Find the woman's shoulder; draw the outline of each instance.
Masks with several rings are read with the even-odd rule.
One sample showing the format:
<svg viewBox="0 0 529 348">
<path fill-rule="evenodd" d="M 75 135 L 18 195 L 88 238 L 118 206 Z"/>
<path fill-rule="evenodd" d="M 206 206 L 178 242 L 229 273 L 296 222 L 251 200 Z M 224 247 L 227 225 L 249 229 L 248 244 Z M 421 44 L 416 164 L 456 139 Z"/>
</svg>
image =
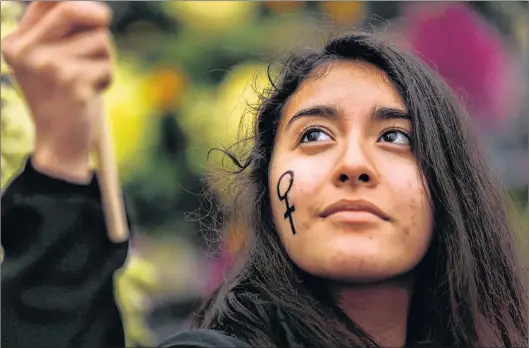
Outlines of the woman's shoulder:
<svg viewBox="0 0 529 348">
<path fill-rule="evenodd" d="M 199 330 L 192 330 L 180 332 L 168 338 L 162 343 L 161 347 L 171 348 L 182 347 L 196 348 L 225 347 L 250 347 L 249 344 L 225 333 L 219 331 L 207 329 L 201 329 Z"/>
</svg>

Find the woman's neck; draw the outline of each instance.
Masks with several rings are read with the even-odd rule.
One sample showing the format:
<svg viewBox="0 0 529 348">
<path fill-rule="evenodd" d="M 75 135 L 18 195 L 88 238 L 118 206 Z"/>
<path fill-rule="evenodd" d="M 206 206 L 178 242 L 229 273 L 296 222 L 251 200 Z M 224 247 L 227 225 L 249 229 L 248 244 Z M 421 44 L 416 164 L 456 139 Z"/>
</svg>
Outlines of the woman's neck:
<svg viewBox="0 0 529 348">
<path fill-rule="evenodd" d="M 408 313 L 411 300 L 413 285 L 413 281 L 409 279 L 397 279 L 389 281 L 373 284 L 350 284 L 342 283 L 334 285 L 334 293 L 339 296 L 338 304 L 345 314 L 375 339 L 378 344 L 384 347 L 404 347 L 406 342 L 407 322 Z"/>
</svg>

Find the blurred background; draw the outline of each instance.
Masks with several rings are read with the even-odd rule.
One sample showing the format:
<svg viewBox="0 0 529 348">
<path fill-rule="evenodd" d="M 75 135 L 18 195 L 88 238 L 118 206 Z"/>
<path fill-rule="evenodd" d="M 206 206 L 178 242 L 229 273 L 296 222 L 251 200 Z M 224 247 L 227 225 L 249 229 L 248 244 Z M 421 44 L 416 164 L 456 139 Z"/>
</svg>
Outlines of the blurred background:
<svg viewBox="0 0 529 348">
<path fill-rule="evenodd" d="M 281 62 L 291 50 L 317 47 L 334 33 L 353 27 L 363 27 L 375 32 L 384 32 L 398 42 L 416 52 L 447 80 L 467 107 L 487 149 L 491 164 L 501 178 L 514 203 L 513 216 L 526 234 L 529 229 L 528 185 L 529 181 L 528 131 L 529 127 L 529 8 L 527 2 L 335 2 L 329 1 L 191 2 L 117 1 L 108 3 L 114 10 L 113 31 L 118 49 L 118 59 L 114 84 L 105 95 L 108 114 L 111 120 L 121 178 L 136 230 L 131 253 L 126 267 L 118 278 L 118 296 L 124 317 L 129 346 L 147 346 L 183 327 L 196 301 L 213 289 L 220 280 L 239 241 L 236 235 L 207 236 L 191 214 L 200 207 L 205 173 L 221 164 L 216 156 L 206 159 L 210 148 L 228 146 L 236 141 L 241 117 L 257 99 L 257 91 L 267 85 L 266 68 L 268 64 Z M 1 182 L 3 190 L 18 171 L 33 145 L 33 128 L 25 105 L 14 90 L 5 65 L 2 60 L 1 91 Z M 1 37 L 13 30 L 26 2 L 1 1 Z"/>
</svg>

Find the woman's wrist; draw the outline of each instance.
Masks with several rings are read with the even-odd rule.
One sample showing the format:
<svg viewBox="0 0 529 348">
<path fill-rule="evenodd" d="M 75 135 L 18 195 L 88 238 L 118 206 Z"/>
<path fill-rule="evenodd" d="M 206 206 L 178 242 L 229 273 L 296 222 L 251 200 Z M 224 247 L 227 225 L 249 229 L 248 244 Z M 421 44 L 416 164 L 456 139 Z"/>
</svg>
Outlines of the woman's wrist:
<svg viewBox="0 0 529 348">
<path fill-rule="evenodd" d="M 89 184 L 92 179 L 92 173 L 89 164 L 89 156 L 75 156 L 67 157 L 59 156 L 55 151 L 51 151 L 44 149 L 37 149 L 31 157 L 31 163 L 35 170 L 51 177 L 78 184 Z"/>
</svg>

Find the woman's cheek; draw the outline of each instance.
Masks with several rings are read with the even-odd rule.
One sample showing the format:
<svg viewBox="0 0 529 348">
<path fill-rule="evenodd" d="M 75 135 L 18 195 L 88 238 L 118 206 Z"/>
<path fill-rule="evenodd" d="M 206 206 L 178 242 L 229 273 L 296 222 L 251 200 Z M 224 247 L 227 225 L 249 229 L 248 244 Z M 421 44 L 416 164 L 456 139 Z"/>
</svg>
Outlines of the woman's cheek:
<svg viewBox="0 0 529 348">
<path fill-rule="evenodd" d="M 394 216 L 405 234 L 412 238 L 416 238 L 417 233 L 421 234 L 431 230 L 431 224 L 432 214 L 429 193 L 426 183 L 418 171 L 416 167 L 408 166 L 400 166 L 398 169 L 393 171 L 393 175 L 384 178 L 388 185 L 383 185 L 388 191 L 383 194 L 391 205 L 391 209 Z"/>
<path fill-rule="evenodd" d="M 316 165 L 314 161 L 306 160 L 295 160 L 289 162 L 289 167 L 293 172 L 295 176 L 293 195 L 293 199 L 298 200 L 300 205 L 309 203 L 318 198 L 320 189 L 330 178 L 326 165 L 320 162 Z"/>
<path fill-rule="evenodd" d="M 325 180 L 329 180 L 329 175 L 324 166 L 315 166 L 313 161 L 298 159 L 289 159 L 281 162 L 281 166 L 273 166 L 271 169 L 271 180 L 270 180 L 272 207 L 277 226 L 283 236 L 288 231 L 293 234 L 297 233 L 297 230 L 310 223 L 312 212 L 312 208 L 321 198 L 321 193 Z M 291 226 L 290 220 L 292 220 L 294 226 Z"/>
</svg>

